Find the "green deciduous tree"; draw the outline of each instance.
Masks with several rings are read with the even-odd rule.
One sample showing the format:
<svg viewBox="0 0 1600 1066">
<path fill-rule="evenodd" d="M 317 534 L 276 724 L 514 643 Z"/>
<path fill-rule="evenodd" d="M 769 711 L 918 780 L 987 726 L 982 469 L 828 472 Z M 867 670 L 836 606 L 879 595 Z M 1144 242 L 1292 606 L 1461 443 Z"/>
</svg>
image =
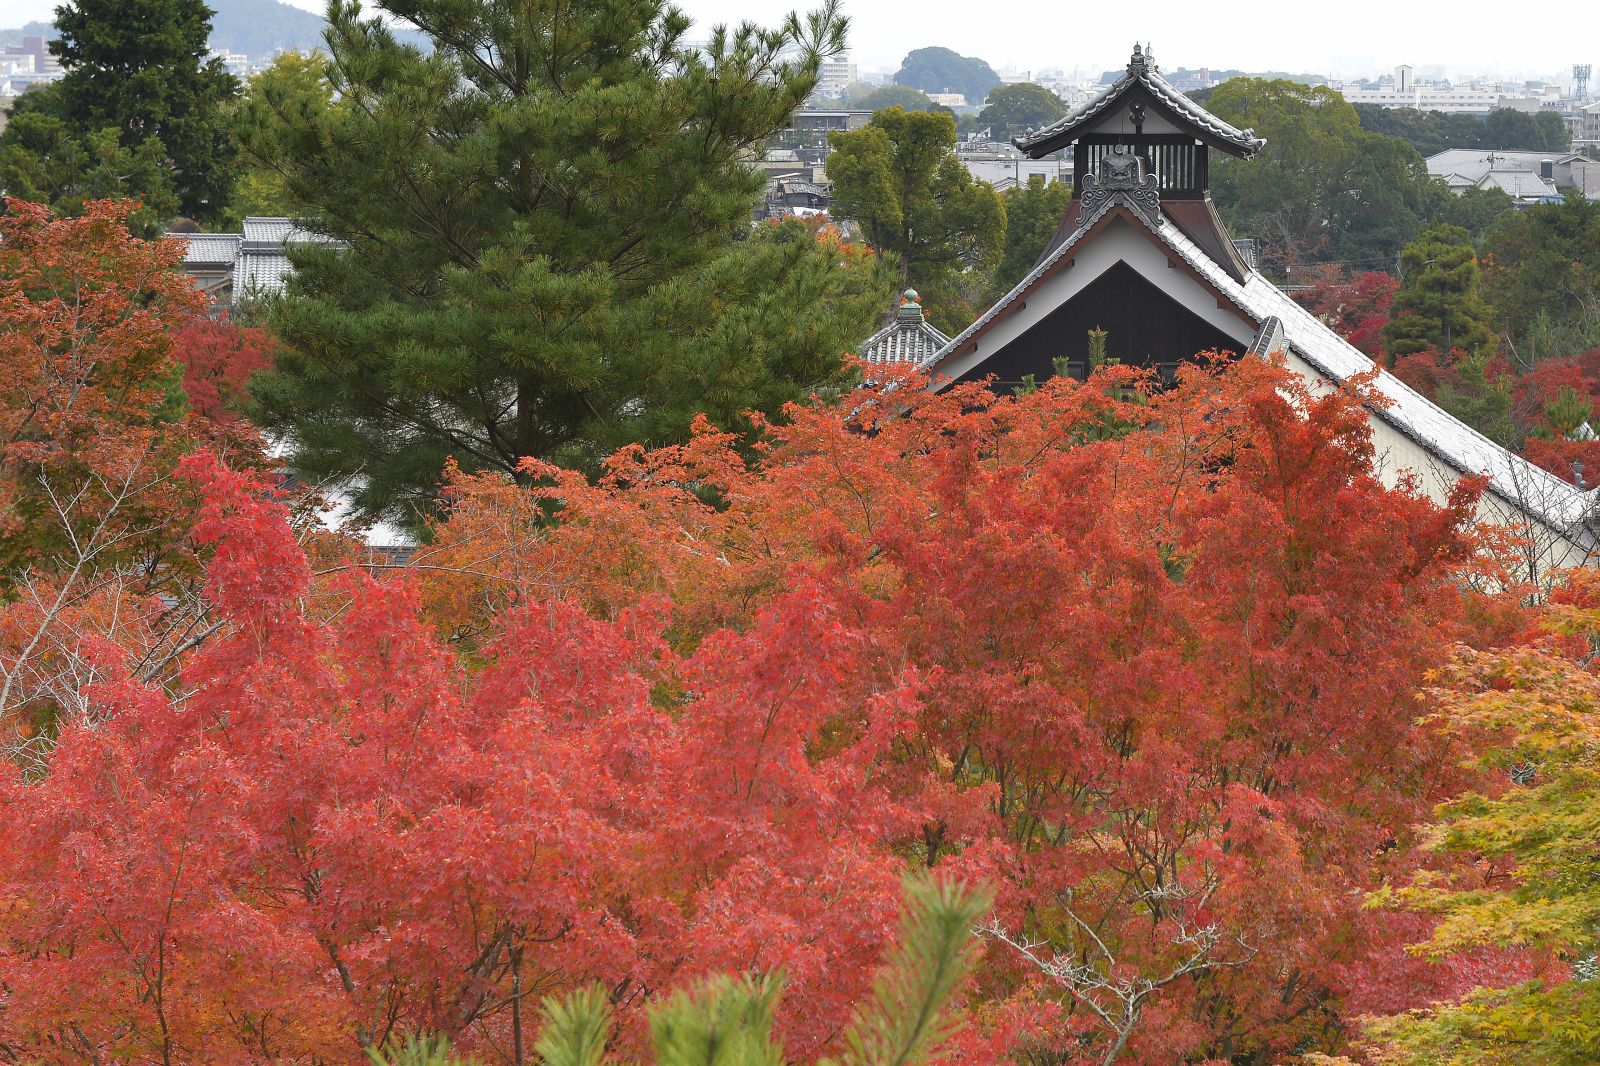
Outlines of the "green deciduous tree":
<svg viewBox="0 0 1600 1066">
<path fill-rule="evenodd" d="M 201 220 L 218 220 L 228 204 L 236 148 L 224 122 L 224 103 L 237 92 L 237 82 L 216 59 L 208 59 L 211 11 L 202 0 L 72 0 L 56 10 L 59 37 L 48 46 L 66 71 L 60 83 L 61 117 L 82 136 L 111 127 L 119 131 L 122 146 L 139 152 L 152 137 L 161 144 L 182 214 Z"/>
<path fill-rule="evenodd" d="M 1459 227 L 1443 224 L 1425 230 L 1416 241 L 1406 246 L 1401 257 L 1403 283 L 1394 300 L 1392 319 L 1384 330 L 1386 349 L 1398 357 L 1432 349 L 1445 354 L 1458 349 L 1476 357 L 1489 357 L 1499 345 L 1490 324 L 1492 312 L 1479 293 L 1479 267 L 1469 232 Z"/>
<path fill-rule="evenodd" d="M 1577 572 L 1558 590 L 1543 622 L 1560 635 L 1556 646 L 1526 647 L 1503 652 L 1464 652 L 1437 681 L 1435 725 L 1460 739 L 1485 773 L 1484 786 L 1442 807 L 1427 836 L 1444 869 L 1396 894 L 1403 903 L 1440 916 L 1431 938 L 1415 950 L 1439 961 L 1486 949 L 1532 955 L 1536 965 L 1515 967 L 1494 987 L 1479 989 L 1461 1001 L 1389 1019 L 1372 1028 L 1374 1060 L 1389 1066 L 1580 1066 L 1600 1058 L 1600 995 L 1594 963 L 1600 919 L 1600 888 L 1595 851 L 1600 815 L 1600 681 L 1584 660 L 1592 660 L 1596 627 L 1596 584 L 1589 572 Z"/>
<path fill-rule="evenodd" d="M 834 181 L 835 211 L 859 223 L 875 249 L 896 257 L 902 282 L 923 291 L 931 317 L 944 329 L 964 325 L 973 313 L 988 273 L 1003 245 L 1006 225 L 1004 203 L 991 187 L 974 179 L 955 153 L 955 124 L 947 112 L 910 112 L 891 107 L 876 113 L 869 125 L 858 130 L 832 133 L 829 172 Z"/>
<path fill-rule="evenodd" d="M 936 106 L 922 90 L 906 86 L 894 85 L 873 87 L 858 84 L 846 88 L 844 104 L 849 108 L 878 110 L 889 107 L 897 106 L 909 111 L 935 110 Z"/>
<path fill-rule="evenodd" d="M 260 101 L 263 107 L 286 111 L 297 107 L 309 114 L 337 108 L 328 74 L 327 58 L 319 53 L 286 52 L 276 57 L 269 67 L 250 78 L 232 113 L 234 125 L 249 121 L 253 101 Z M 234 187 L 230 213 L 235 219 L 247 216 L 282 216 L 290 213 L 296 208 L 287 191 L 283 174 L 244 155 Z"/>
<path fill-rule="evenodd" d="M 1573 193 L 1561 204 L 1538 204 L 1508 217 L 1486 241 L 1485 295 L 1494 308 L 1496 325 L 1510 334 L 1522 361 L 1529 364 L 1545 357 L 1567 355 L 1600 345 L 1600 205 Z"/>
<path fill-rule="evenodd" d="M 1234 235 L 1261 238 L 1268 267 L 1281 269 L 1305 261 L 1335 261 L 1359 267 L 1383 266 L 1449 205 L 1443 186 L 1429 178 L 1419 153 L 1397 139 L 1363 131 L 1355 109 L 1333 90 L 1286 81 L 1237 78 L 1212 91 L 1206 107 L 1238 127 L 1252 127 L 1268 144 L 1253 160 L 1213 159 L 1211 192 Z"/>
<path fill-rule="evenodd" d="M 1046 183 L 1042 175 L 1031 175 L 1026 184 L 1008 189 L 1004 196 L 1006 225 L 1004 245 L 993 275 L 992 295 L 996 298 L 1006 292 L 1027 274 L 1063 220 L 1071 202 L 1071 187 L 1063 182 Z"/>
<path fill-rule="evenodd" d="M 1049 89 L 1033 83 L 1016 83 L 1000 86 L 990 91 L 978 119 L 978 124 L 992 129 L 996 138 L 1015 136 L 1027 130 L 1050 124 L 1068 113 L 1065 103 Z"/>
<path fill-rule="evenodd" d="M 337 107 L 306 93 L 252 97 L 242 139 L 251 157 L 281 176 L 287 199 L 313 228 L 345 243 L 296 253 L 300 274 L 271 319 L 288 349 L 256 389 L 258 418 L 292 442 L 293 465 L 314 477 L 362 476 L 355 500 L 362 512 L 405 518 L 427 508 L 447 456 L 469 469 L 514 470 L 527 455 L 583 466 L 624 443 L 682 438 L 699 412 L 732 426 L 749 410 L 773 411 L 840 377 L 842 353 L 859 339 L 888 295 L 867 258 L 794 224 L 752 234 L 750 218 L 764 179 L 744 161 L 811 94 L 821 58 L 840 49 L 846 24 L 834 6 L 776 28 L 717 29 L 705 50 L 687 44 L 688 18 L 659 0 L 573 6 L 549 0 L 510 5 L 486 0 L 388 0 L 381 8 L 423 28 L 435 42 L 431 55 L 400 43 L 383 21 L 362 21 L 351 2 L 331 8 L 330 75 Z"/>
</svg>

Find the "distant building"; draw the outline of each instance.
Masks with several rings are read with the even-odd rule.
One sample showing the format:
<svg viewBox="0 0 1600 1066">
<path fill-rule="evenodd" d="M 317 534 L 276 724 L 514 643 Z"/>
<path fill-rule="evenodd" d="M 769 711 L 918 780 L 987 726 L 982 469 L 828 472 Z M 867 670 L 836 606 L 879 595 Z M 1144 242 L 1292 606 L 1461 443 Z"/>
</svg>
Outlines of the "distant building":
<svg viewBox="0 0 1600 1066">
<path fill-rule="evenodd" d="M 287 247 L 300 244 L 337 243 L 331 238 L 303 230 L 290 218 L 250 216 L 245 219 L 240 233 L 176 233 L 169 235 L 186 245 L 181 269 L 215 302 L 237 305 L 281 293 L 293 271 L 287 255 Z"/>
<path fill-rule="evenodd" d="M 1600 100 L 1578 108 L 1574 113 L 1569 125 L 1574 145 L 1600 145 Z"/>
<path fill-rule="evenodd" d="M 1568 189 L 1575 189 L 1591 200 L 1600 200 L 1600 162 L 1576 153 L 1563 154 L 1520 151 L 1487 151 L 1480 149 L 1450 149 L 1428 157 L 1426 164 L 1430 175 L 1442 181 L 1458 196 L 1473 188 L 1499 188 L 1522 205 L 1561 198 Z"/>
<path fill-rule="evenodd" d="M 968 106 L 968 102 L 964 94 L 958 93 L 944 92 L 940 93 L 927 93 L 928 98 L 936 105 L 952 108 L 964 108 Z"/>
<path fill-rule="evenodd" d="M 771 219 L 814 216 L 828 213 L 832 205 L 831 184 L 795 179 L 780 178 L 769 182 L 762 206 L 757 210 L 760 217 Z"/>
<path fill-rule="evenodd" d="M 1365 104 L 1393 108 L 1404 108 L 1460 114 L 1487 114 L 1501 106 L 1502 95 L 1497 91 L 1466 88 L 1451 88 L 1445 89 L 1415 85 L 1403 90 L 1387 78 L 1380 80 L 1380 87 L 1374 90 L 1358 89 L 1343 89 L 1342 94 L 1350 104 Z"/>
<path fill-rule="evenodd" d="M 857 65 L 846 56 L 837 59 L 823 61 L 819 68 L 817 88 L 813 94 L 817 97 L 827 99 L 837 99 L 842 95 L 846 87 L 859 81 Z"/>
<path fill-rule="evenodd" d="M 7 45 L 0 49 L 0 55 L 14 58 L 31 57 L 32 63 L 27 71 L 17 71 L 14 73 L 30 73 L 38 75 L 58 76 L 63 72 L 59 60 L 49 52 L 46 39 L 42 36 L 24 36 L 20 45 Z"/>
</svg>

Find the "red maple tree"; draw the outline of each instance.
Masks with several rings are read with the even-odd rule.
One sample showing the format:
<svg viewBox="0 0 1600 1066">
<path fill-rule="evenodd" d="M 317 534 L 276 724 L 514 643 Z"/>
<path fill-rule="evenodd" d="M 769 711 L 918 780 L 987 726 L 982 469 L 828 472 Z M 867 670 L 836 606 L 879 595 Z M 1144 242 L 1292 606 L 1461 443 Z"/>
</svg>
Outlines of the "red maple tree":
<svg viewBox="0 0 1600 1066">
<path fill-rule="evenodd" d="M 639 1047 L 642 1006 L 706 972 L 784 971 L 791 982 L 779 1020 L 789 1054 L 804 1062 L 829 1049 L 893 930 L 900 874 L 910 865 L 993 882 L 1000 891 L 957 1060 L 983 1064 L 1025 1047 L 1056 1063 L 1168 1063 L 1337 1048 L 1353 1009 L 1396 1009 L 1464 979 L 1441 971 L 1396 989 L 1375 976 L 1392 944 L 1415 936 L 1362 910 L 1365 893 L 1411 863 L 1410 828 L 1460 780 L 1456 752 L 1416 724 L 1418 681 L 1470 627 L 1457 578 L 1478 565 L 1470 481 L 1441 508 L 1409 484 L 1388 491 L 1374 478 L 1363 384 L 1321 396 L 1281 366 L 1247 360 L 1187 367 L 1167 390 L 1123 366 L 1009 397 L 969 384 L 934 393 L 900 375 L 836 404 L 791 409 L 747 462 L 739 441 L 705 426 L 688 445 L 617 454 L 600 483 L 530 462 L 524 482 L 457 476 L 453 514 L 399 576 L 315 572 L 265 486 L 202 455 L 184 464 L 204 503 L 193 530 L 215 627 L 166 685 L 144 680 L 118 646 L 99 647 L 90 720 L 67 723 L 42 778 L 5 777 L 0 806 L 29 811 L 0 845 L 0 1046 L 37 1062 L 143 1059 L 171 1062 L 360 1061 L 363 1049 L 410 1028 L 446 1033 L 467 1050 L 527 1062 L 531 998 L 600 980 L 621 1013 L 625 1046 Z"/>
</svg>

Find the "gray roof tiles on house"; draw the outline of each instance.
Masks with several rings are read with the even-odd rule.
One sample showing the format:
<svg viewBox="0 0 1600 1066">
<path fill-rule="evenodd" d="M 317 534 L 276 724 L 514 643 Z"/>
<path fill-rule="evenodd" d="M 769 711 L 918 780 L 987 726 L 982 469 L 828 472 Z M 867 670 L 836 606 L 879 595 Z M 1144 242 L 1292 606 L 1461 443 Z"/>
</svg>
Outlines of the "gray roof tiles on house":
<svg viewBox="0 0 1600 1066">
<path fill-rule="evenodd" d="M 194 233 L 190 234 L 172 234 L 173 238 L 184 243 L 184 262 L 188 264 L 231 264 L 237 259 L 241 240 L 240 235 Z"/>
<path fill-rule="evenodd" d="M 1389 404 L 1374 411 L 1379 417 L 1457 471 L 1487 475 L 1490 489 L 1509 503 L 1537 512 L 1554 528 L 1573 529 L 1593 512 L 1600 490 L 1585 492 L 1509 451 L 1452 416 L 1386 370 L 1379 370 L 1373 387 Z M 1276 318 L 1289 350 L 1333 382 L 1342 383 L 1376 368 L 1373 361 L 1256 271 L 1241 284 L 1169 221 L 1150 228 L 1137 211 L 1127 211 L 1260 327 Z M 1121 200 L 1119 195 L 1083 221 L 1078 230 L 1005 296 L 945 347 L 932 363 L 958 352 L 973 334 L 981 330 L 1072 251 L 1084 234 Z"/>
<path fill-rule="evenodd" d="M 252 298 L 281 293 L 294 269 L 281 247 L 275 250 L 247 250 L 242 253 L 235 268 L 232 295 L 232 300 L 236 305 Z"/>
<path fill-rule="evenodd" d="M 1201 107 L 1161 77 L 1153 58 L 1136 45 L 1131 59 L 1124 73 L 1099 95 L 1049 126 L 1012 139 L 1015 146 L 1034 158 L 1053 152 L 1076 139 L 1086 126 L 1106 112 L 1136 86 L 1142 87 L 1179 118 L 1194 126 L 1201 139 L 1229 148 L 1239 155 L 1249 157 L 1264 147 L 1265 141 L 1250 129 L 1240 130 Z"/>
<path fill-rule="evenodd" d="M 1531 200 L 1547 197 L 1558 197 L 1562 195 L 1554 183 L 1526 170 L 1489 170 L 1475 185 L 1480 188 L 1498 188 L 1514 199 Z"/>
</svg>

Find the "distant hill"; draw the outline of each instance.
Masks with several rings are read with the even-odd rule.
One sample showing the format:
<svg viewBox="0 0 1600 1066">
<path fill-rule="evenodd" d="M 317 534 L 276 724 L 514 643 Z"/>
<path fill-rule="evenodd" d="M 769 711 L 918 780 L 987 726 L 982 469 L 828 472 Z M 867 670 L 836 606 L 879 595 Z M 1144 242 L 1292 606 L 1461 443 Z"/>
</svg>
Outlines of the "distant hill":
<svg viewBox="0 0 1600 1066">
<path fill-rule="evenodd" d="M 322 15 L 276 0 L 206 0 L 214 12 L 210 43 L 214 49 L 243 53 L 254 58 L 270 57 L 278 51 L 307 51 L 323 46 L 322 33 L 326 24 Z M 24 35 L 54 36 L 54 27 L 51 23 L 33 22 L 19 29 L 0 29 L 0 43 L 19 43 Z M 403 39 L 423 43 L 421 35 L 411 31 L 396 34 Z"/>
<path fill-rule="evenodd" d="M 241 53 L 255 57 L 269 56 L 281 49 L 287 51 L 308 51 L 323 45 L 322 34 L 326 24 L 321 15 L 275 0 L 206 0 L 215 13 L 210 41 L 213 48 Z"/>
</svg>

